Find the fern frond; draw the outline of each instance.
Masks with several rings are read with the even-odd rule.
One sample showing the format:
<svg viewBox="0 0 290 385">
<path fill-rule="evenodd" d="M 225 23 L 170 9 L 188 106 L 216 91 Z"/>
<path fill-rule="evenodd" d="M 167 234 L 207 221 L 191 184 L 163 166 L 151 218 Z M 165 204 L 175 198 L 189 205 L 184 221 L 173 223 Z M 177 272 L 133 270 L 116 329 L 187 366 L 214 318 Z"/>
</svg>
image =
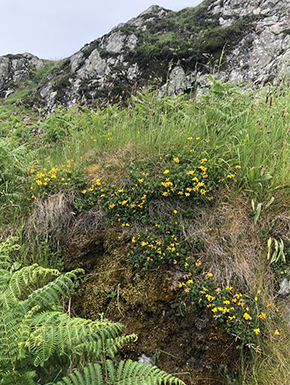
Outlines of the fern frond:
<svg viewBox="0 0 290 385">
<path fill-rule="evenodd" d="M 37 265 L 38 264 L 32 264 L 34 265 L 24 267 L 19 270 L 15 271 L 11 274 L 10 272 L 3 273 L 2 278 L 2 284 L 0 287 L 0 306 L 3 305 L 7 308 L 8 304 L 6 299 L 10 299 L 13 303 L 13 300 L 18 300 L 23 294 L 26 295 L 32 290 L 33 286 L 35 286 L 38 278 L 40 277 L 44 278 L 48 276 L 56 276 L 60 274 L 58 270 L 54 269 L 47 269 Z"/>
<path fill-rule="evenodd" d="M 14 370 L 18 352 L 18 346 L 16 338 L 19 324 L 19 314 L 16 312 L 9 312 L 0 310 L 0 347 L 1 345 L 0 352 L 0 371 Z"/>
<path fill-rule="evenodd" d="M 1 385 L 35 385 L 35 380 L 34 382 L 35 375 L 36 375 L 34 371 L 29 371 L 22 374 L 16 371 L 11 371 L 2 375 L 2 378 L 0 382 Z"/>
<path fill-rule="evenodd" d="M 115 385 L 146 385 L 169 384 L 184 385 L 184 382 L 152 365 L 146 365 L 130 360 L 126 361 L 121 361 L 116 372 L 115 377 L 112 376 L 115 370 L 114 366 L 108 362 L 107 366 L 111 383 Z"/>
<path fill-rule="evenodd" d="M 36 312 L 40 310 L 40 306 L 36 306 L 30 310 L 23 318 L 19 326 L 18 333 L 17 332 L 18 350 L 18 354 L 17 359 L 21 360 L 25 358 L 27 354 L 26 344 L 29 339 L 31 332 L 32 317 L 33 317 Z"/>
<path fill-rule="evenodd" d="M 84 369 L 83 373 L 81 373 L 77 370 L 73 373 L 59 381 L 56 385 L 106 385 L 104 381 L 103 380 L 102 369 L 100 365 L 99 364 L 91 365 L 93 364 L 88 364 Z"/>
<path fill-rule="evenodd" d="M 103 339 L 105 345 L 106 343 L 106 339 L 110 339 L 122 330 L 123 325 L 116 323 L 112 323 L 106 320 L 100 321 L 92 321 L 79 318 L 73 318 L 71 319 L 65 314 L 64 315 L 57 311 L 53 312 L 44 312 L 40 314 L 35 314 L 31 321 L 31 333 L 29 338 L 26 343 L 26 347 L 35 355 L 34 366 L 43 366 L 46 361 L 57 352 L 57 354 L 61 355 L 65 353 L 74 351 L 76 346 L 77 346 L 85 341 L 89 344 L 91 340 Z"/>
<path fill-rule="evenodd" d="M 89 364 L 85 367 L 83 375 L 77 370 L 73 373 L 59 381 L 56 385 L 162 385 L 171 384 L 180 385 L 185 385 L 184 382 L 169 374 L 162 371 L 155 366 L 149 365 L 146 366 L 143 364 L 129 360 L 127 362 L 121 361 L 118 367 L 117 372 L 113 361 L 107 359 L 105 367 L 98 364 L 93 365 Z"/>
<path fill-rule="evenodd" d="M 43 287 L 33 291 L 28 297 L 26 301 L 26 305 L 30 308 L 37 306 L 41 306 L 42 309 L 55 309 L 55 305 L 59 305 L 59 298 L 62 296 L 67 296 L 75 285 L 77 279 L 77 275 L 84 272 L 82 269 L 77 269 L 72 271 L 65 274 L 59 276 L 53 281 L 49 283 Z"/>
<path fill-rule="evenodd" d="M 132 334 L 130 335 L 126 335 L 113 338 L 109 338 L 104 341 L 102 339 L 92 340 L 86 341 L 80 344 L 75 347 L 75 352 L 76 352 L 83 356 L 87 363 L 88 362 L 94 360 L 102 354 L 106 355 L 112 359 L 117 351 L 126 344 L 133 341 L 137 340 L 137 334 Z"/>
</svg>

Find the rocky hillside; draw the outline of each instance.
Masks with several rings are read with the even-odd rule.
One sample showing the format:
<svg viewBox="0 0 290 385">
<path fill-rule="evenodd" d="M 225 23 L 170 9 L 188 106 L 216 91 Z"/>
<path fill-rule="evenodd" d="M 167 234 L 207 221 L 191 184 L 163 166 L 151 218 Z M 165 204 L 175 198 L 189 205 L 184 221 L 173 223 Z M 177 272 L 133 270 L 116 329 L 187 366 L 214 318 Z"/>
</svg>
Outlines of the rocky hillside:
<svg viewBox="0 0 290 385">
<path fill-rule="evenodd" d="M 244 82 L 252 84 L 255 88 L 286 79 L 289 70 L 287 64 L 290 53 L 290 0 L 206 0 L 197 7 L 184 9 L 179 12 L 175 12 L 156 6 L 152 6 L 135 18 L 117 26 L 108 34 L 86 45 L 73 55 L 59 63 L 47 74 L 41 80 L 33 91 L 29 90 L 21 101 L 26 105 L 42 107 L 51 112 L 56 105 L 68 108 L 77 103 L 92 105 L 124 100 L 137 89 L 144 86 L 159 89 L 161 94 L 177 94 L 181 92 L 191 93 L 207 85 L 207 74 L 214 72 L 226 80 L 239 83 Z M 16 57 L 6 56 L 0 58 L 0 97 L 6 98 L 19 87 L 19 83 L 34 75 L 36 70 L 44 65 L 39 59 L 31 55 L 23 54 Z"/>
</svg>

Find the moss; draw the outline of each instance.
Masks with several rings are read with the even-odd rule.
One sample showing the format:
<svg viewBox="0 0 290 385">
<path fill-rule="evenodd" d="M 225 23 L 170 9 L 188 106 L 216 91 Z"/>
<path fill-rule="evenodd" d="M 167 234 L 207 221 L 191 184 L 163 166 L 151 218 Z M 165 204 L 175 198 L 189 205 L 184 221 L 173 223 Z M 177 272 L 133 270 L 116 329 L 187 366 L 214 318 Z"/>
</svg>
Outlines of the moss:
<svg viewBox="0 0 290 385">
<path fill-rule="evenodd" d="M 178 283 L 178 276 L 174 270 L 168 270 L 165 266 L 142 273 L 126 262 L 131 236 L 117 224 L 103 230 L 96 244 L 96 239 L 93 235 L 88 243 L 89 236 L 80 237 L 73 242 L 74 246 L 69 249 L 74 250 L 76 245 L 81 245 L 87 249 L 87 245 L 97 244 L 95 250 L 90 247 L 94 260 L 90 270 L 87 275 L 88 280 L 82 284 L 76 296 L 73 300 L 75 313 L 80 316 L 92 319 L 96 319 L 102 314 L 111 320 L 121 322 L 126 325 L 128 333 L 137 333 L 139 337 L 137 343 L 131 343 L 122 349 L 122 355 L 126 358 L 138 359 L 142 354 L 153 357 L 160 368 L 169 372 L 190 373 L 196 384 L 221 384 L 221 367 L 227 367 L 230 371 L 235 371 L 239 358 L 239 353 L 236 349 L 232 339 L 226 332 L 226 327 L 213 319 L 211 313 L 206 310 L 187 311 L 191 306 L 183 295 Z M 187 384 L 191 384 L 189 374 L 181 377 Z"/>
</svg>

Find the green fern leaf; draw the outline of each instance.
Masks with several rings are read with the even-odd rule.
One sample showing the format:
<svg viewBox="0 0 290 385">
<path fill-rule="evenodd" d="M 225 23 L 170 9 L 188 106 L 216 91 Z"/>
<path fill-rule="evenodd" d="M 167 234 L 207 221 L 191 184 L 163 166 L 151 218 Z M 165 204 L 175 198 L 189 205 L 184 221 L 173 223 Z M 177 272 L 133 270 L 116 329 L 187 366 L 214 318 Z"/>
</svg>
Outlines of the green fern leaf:
<svg viewBox="0 0 290 385">
<path fill-rule="evenodd" d="M 129 360 L 126 363 L 122 362 L 119 365 L 116 375 L 112 384 L 117 385 L 139 385 L 143 384 L 146 385 L 167 384 L 171 384 L 184 385 L 184 382 L 165 372 L 161 370 L 155 366 L 150 365 L 146 365 Z"/>
<path fill-rule="evenodd" d="M 102 340 L 105 347 L 106 345 L 106 340 L 110 339 L 123 329 L 123 325 L 116 323 L 112 323 L 106 320 L 100 321 L 92 321 L 79 318 L 70 318 L 65 313 L 64 315 L 57 311 L 53 312 L 44 312 L 39 314 L 35 314 L 31 321 L 31 333 L 29 338 L 26 343 L 26 347 L 35 355 L 34 366 L 43 366 L 45 362 L 57 352 L 59 355 L 71 353 L 76 350 L 74 348 L 85 341 L 89 344 L 91 340 Z"/>
<path fill-rule="evenodd" d="M 101 339 L 91 340 L 83 342 L 75 347 L 75 352 L 82 356 L 87 363 L 94 360 L 101 355 L 104 355 L 112 359 L 113 359 L 116 352 L 127 343 L 137 340 L 137 334 L 131 334 L 113 338 L 109 338 L 105 340 Z M 120 328 L 120 333 L 122 330 Z"/>
<path fill-rule="evenodd" d="M 129 360 L 127 362 L 121 361 L 119 364 L 117 372 L 113 361 L 107 359 L 106 365 L 102 366 L 98 364 L 93 365 L 89 364 L 85 367 L 83 375 L 77 370 L 73 373 L 59 381 L 56 385 L 162 385 L 170 384 L 181 385 L 185 385 L 184 382 L 169 374 L 159 369 L 155 366 L 149 365 L 146 366 L 143 364 Z"/>
<path fill-rule="evenodd" d="M 64 378 L 55 385 L 106 385 L 106 384 L 103 380 L 102 368 L 99 364 L 91 365 L 93 364 L 88 364 L 84 369 L 83 373 L 82 374 L 78 371 L 76 370 L 75 372 Z"/>
<path fill-rule="evenodd" d="M 19 315 L 16 311 L 12 312 L 0 311 L 0 347 L 1 345 L 0 354 L 0 371 L 5 371 L 14 370 L 17 358 L 18 352 L 18 345 L 16 337 L 17 335 L 19 323 Z"/>
<path fill-rule="evenodd" d="M 7 373 L 3 375 L 1 380 L 0 383 L 2 385 L 35 385 L 35 383 L 34 379 L 36 375 L 37 374 L 33 371 L 29 371 L 22 374 L 16 371 L 12 371 Z"/>
<path fill-rule="evenodd" d="M 54 306 L 59 306 L 59 300 L 61 296 L 66 297 L 70 292 L 75 285 L 77 279 L 77 275 L 84 272 L 82 269 L 77 269 L 57 277 L 55 280 L 49 283 L 43 287 L 33 291 L 27 298 L 26 306 L 30 308 L 37 306 L 41 306 L 42 309 L 50 309 L 54 310 L 57 308 Z"/>
</svg>

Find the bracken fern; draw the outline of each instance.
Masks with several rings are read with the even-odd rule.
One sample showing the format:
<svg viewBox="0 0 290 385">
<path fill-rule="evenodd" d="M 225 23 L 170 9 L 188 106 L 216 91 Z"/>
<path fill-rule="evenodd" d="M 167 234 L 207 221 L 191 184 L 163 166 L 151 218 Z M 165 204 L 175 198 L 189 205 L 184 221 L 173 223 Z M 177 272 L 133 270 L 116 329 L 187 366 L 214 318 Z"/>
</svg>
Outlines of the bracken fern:
<svg viewBox="0 0 290 385">
<path fill-rule="evenodd" d="M 121 334 L 125 326 L 119 323 L 113 323 L 105 319 L 93 321 L 79 318 L 70 318 L 61 305 L 61 299 L 65 299 L 76 285 L 77 276 L 84 271 L 80 269 L 61 275 L 57 270 L 44 268 L 35 264 L 21 268 L 20 264 L 13 262 L 9 255 L 10 251 L 17 249 L 13 244 L 14 239 L 10 239 L 0 245 L 0 385 L 26 385 L 43 384 L 44 378 L 49 381 L 47 385 L 56 383 L 59 378 L 64 377 L 58 384 L 143 384 L 176 383 L 183 384 L 179 380 L 155 367 L 147 367 L 142 364 L 129 361 L 120 363 L 117 372 L 115 368 L 114 355 L 118 349 L 128 342 L 137 338 L 134 334 L 126 336 Z M 83 372 L 79 369 L 88 363 Z"/>
</svg>

